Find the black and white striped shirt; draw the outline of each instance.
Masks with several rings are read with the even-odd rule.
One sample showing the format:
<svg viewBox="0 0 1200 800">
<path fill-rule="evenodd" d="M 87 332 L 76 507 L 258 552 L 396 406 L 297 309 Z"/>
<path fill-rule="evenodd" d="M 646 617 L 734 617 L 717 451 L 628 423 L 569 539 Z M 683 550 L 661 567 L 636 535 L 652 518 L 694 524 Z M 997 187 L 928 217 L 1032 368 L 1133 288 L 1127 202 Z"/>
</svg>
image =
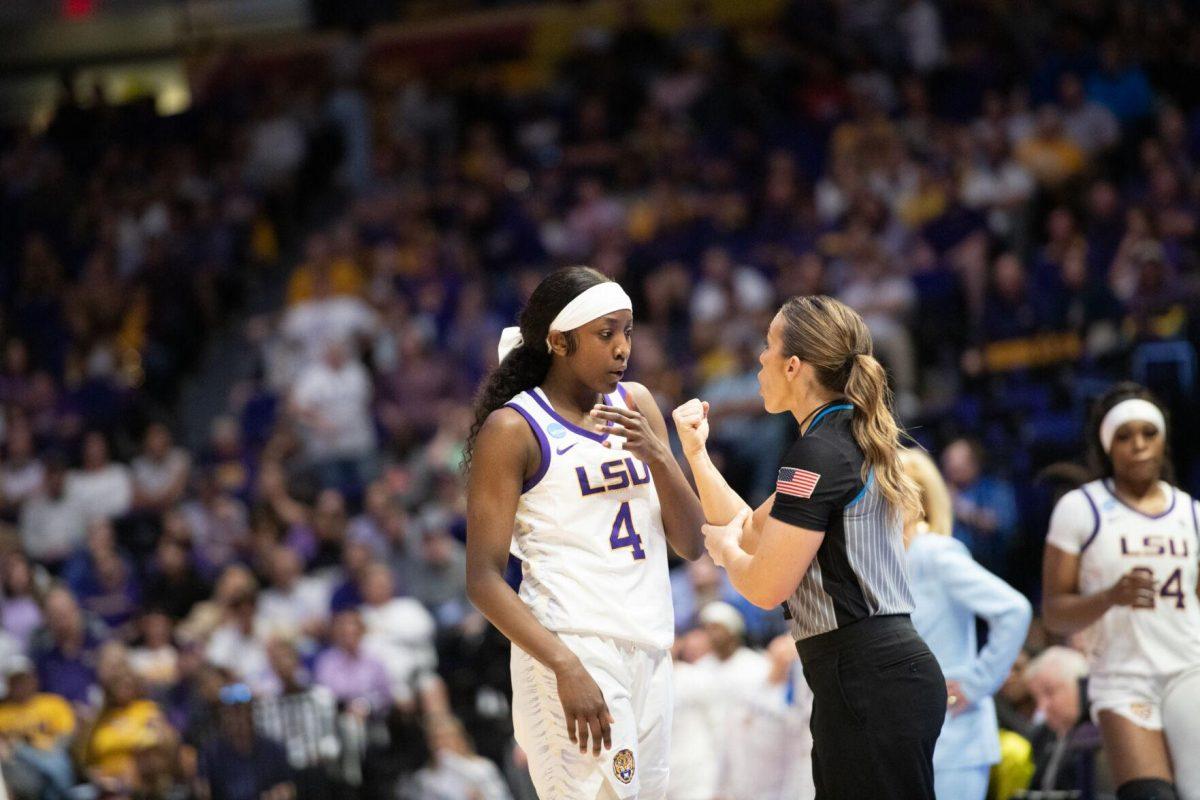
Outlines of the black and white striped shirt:
<svg viewBox="0 0 1200 800">
<path fill-rule="evenodd" d="M 791 525 L 825 533 L 825 537 L 809 569 L 786 605 L 794 637 L 799 640 L 833 630 L 871 616 L 912 613 L 913 601 L 906 574 L 902 519 L 881 496 L 871 474 L 862 480 L 864 456 L 851 434 L 852 405 L 836 401 L 819 410 L 804 435 L 799 438 L 781 462 L 779 479 L 771 516 Z"/>
</svg>

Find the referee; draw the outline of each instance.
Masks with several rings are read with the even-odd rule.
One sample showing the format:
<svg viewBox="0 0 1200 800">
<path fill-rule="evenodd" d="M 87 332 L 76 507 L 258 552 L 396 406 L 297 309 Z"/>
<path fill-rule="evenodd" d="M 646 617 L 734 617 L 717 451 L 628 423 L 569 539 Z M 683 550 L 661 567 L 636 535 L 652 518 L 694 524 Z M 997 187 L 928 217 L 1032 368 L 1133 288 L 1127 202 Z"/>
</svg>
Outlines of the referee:
<svg viewBox="0 0 1200 800">
<path fill-rule="evenodd" d="M 706 452 L 708 404 L 694 399 L 674 411 L 676 426 L 694 474 L 708 525 L 704 526 L 707 548 L 741 594 L 763 609 L 785 604 L 812 694 L 813 771 L 818 800 L 934 800 L 932 756 L 947 708 L 946 682 L 935 659 L 910 622 L 913 601 L 904 569 L 903 520 L 919 511 L 917 490 L 898 462 L 898 428 L 890 412 L 885 371 L 872 354 L 871 336 L 859 315 L 831 297 L 815 296 L 791 298 L 771 322 L 758 376 L 766 412 L 792 414 L 800 423 L 801 434 L 780 465 L 775 493 L 753 513 L 717 471 Z"/>
</svg>

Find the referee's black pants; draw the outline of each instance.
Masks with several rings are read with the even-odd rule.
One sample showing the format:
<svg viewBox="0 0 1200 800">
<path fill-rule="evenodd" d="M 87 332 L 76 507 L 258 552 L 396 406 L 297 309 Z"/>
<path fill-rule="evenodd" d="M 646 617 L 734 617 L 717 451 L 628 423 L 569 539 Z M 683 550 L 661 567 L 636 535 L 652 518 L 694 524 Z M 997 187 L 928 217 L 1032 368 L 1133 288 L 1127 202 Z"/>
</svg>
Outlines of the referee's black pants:
<svg viewBox="0 0 1200 800">
<path fill-rule="evenodd" d="M 813 771 L 817 800 L 934 800 L 933 752 L 947 711 L 947 692 L 944 676 L 934 656 L 914 629 L 907 615 L 871 617 L 796 643 L 814 699 L 810 726 L 813 738 Z"/>
</svg>

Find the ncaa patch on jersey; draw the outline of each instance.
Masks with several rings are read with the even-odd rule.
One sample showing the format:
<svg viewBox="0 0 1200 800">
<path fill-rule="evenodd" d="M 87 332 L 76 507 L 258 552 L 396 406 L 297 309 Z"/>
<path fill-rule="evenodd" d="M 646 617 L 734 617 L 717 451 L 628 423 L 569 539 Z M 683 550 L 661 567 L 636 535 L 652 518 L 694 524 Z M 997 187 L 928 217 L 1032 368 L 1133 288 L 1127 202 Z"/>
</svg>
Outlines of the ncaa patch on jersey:
<svg viewBox="0 0 1200 800">
<path fill-rule="evenodd" d="M 559 423 L 553 422 L 546 427 L 546 432 L 551 438 L 560 439 L 567 435 L 567 431 L 565 427 Z"/>
<path fill-rule="evenodd" d="M 633 752 L 629 749 L 622 749 L 615 754 L 613 758 L 613 771 L 618 780 L 625 784 L 629 784 L 633 779 L 636 767 Z"/>
<path fill-rule="evenodd" d="M 803 498 L 811 498 L 817 484 L 821 476 L 817 473 L 801 469 L 784 467 L 779 469 L 776 489 L 778 493 Z"/>
</svg>

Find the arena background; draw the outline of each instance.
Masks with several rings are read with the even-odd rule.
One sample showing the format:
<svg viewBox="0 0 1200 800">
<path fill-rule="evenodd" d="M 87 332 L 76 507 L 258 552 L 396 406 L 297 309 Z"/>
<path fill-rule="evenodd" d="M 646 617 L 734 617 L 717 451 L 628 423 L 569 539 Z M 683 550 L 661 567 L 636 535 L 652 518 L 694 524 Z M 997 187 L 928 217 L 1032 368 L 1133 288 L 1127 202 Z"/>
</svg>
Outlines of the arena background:
<svg viewBox="0 0 1200 800">
<path fill-rule="evenodd" d="M 633 297 L 637 330 L 629 377 L 649 385 L 665 411 L 695 395 L 712 402 L 714 447 L 745 497 L 765 498 L 792 422 L 762 415 L 754 378 L 765 325 L 783 297 L 832 293 L 864 314 L 894 385 L 899 419 L 940 463 L 953 491 L 957 536 L 980 562 L 1038 603 L 1042 546 L 1051 505 L 1073 474 L 1061 462 L 1083 463 L 1088 402 L 1120 378 L 1147 384 L 1171 409 L 1171 449 L 1180 486 L 1197 488 L 1195 247 L 1200 206 L 1200 28 L 1194 3 L 1084 0 L 720 0 L 528 3 L 415 0 L 8 0 L 0 5 L 0 534 L 4 677 L 38 675 L 45 697 L 37 722 L 65 735 L 37 738 L 0 702 L 0 753 L 11 790 L 58 781 L 102 787 L 95 796 L 191 797 L 231 735 L 216 712 L 249 686 L 260 737 L 283 739 L 286 755 L 236 770 L 280 769 L 302 797 L 529 797 L 508 719 L 507 645 L 465 601 L 462 454 L 473 391 L 495 359 L 495 342 L 540 277 L 555 266 L 586 262 L 622 283 Z M 702 604 L 722 597 L 743 612 L 749 644 L 765 646 L 783 621 L 738 599 L 716 568 L 704 563 L 672 570 L 679 634 L 695 629 Z M 343 611 L 364 606 L 365 625 L 384 652 L 387 685 L 344 685 L 327 652 L 362 634 Z M 51 754 L 57 778 L 21 767 L 14 752 L 24 740 Z M 451 764 L 430 755 L 427 739 L 467 752 L 463 732 L 500 772 L 466 754 Z M 1017 680 L 1007 687 L 1015 720 L 1032 712 Z M 1073 786 L 1092 792 L 1093 745 Z M 1030 654 L 1052 642 L 1034 622 Z"/>
</svg>

